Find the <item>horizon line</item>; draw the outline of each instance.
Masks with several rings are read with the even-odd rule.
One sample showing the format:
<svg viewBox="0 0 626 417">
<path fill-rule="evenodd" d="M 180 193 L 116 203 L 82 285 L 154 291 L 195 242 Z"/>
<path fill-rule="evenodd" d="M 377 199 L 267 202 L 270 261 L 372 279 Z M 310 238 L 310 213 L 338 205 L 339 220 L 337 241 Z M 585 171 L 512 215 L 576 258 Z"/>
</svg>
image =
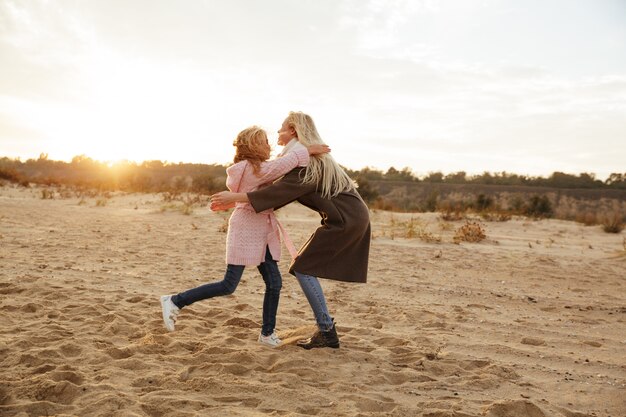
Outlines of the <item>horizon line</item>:
<svg viewBox="0 0 626 417">
<path fill-rule="evenodd" d="M 361 171 L 365 169 L 382 172 L 384 175 L 389 169 L 393 168 L 400 172 L 408 168 L 413 177 L 418 178 L 432 174 L 439 173 L 445 176 L 458 173 L 463 172 L 469 177 L 484 175 L 486 173 L 494 175 L 503 174 L 515 175 L 520 177 L 535 178 L 547 178 L 556 173 L 581 176 L 583 174 L 587 174 L 596 180 L 600 180 L 595 172 L 583 171 L 576 173 L 561 171 L 553 171 L 547 174 L 539 175 L 523 174 L 507 171 L 489 171 L 485 170 L 479 173 L 472 173 L 464 170 L 460 170 L 445 172 L 443 170 L 429 171 L 423 174 L 414 172 L 412 168 L 407 166 L 403 167 L 399 167 L 391 166 L 385 170 L 374 166 L 367 165 L 358 169 L 351 168 L 341 164 L 339 164 L 343 167 L 352 171 Z M 164 166 L 171 165 L 188 164 L 215 165 L 227 167 L 233 162 L 224 163 L 216 162 L 188 162 L 183 161 L 175 162 L 166 160 L 154 159 L 145 159 L 140 161 L 129 159 L 105 160 L 101 160 L 93 158 L 85 154 L 74 155 L 70 160 L 49 158 L 47 153 L 41 152 L 38 158 L 28 158 L 24 161 L 21 156 L 13 157 L 0 155 L 0 159 L 6 158 L 21 162 L 32 160 L 48 160 L 54 162 L 58 162 L 71 163 L 73 159 L 80 157 L 92 160 L 96 163 L 108 166 L 110 169 L 116 165 L 129 164 L 142 165 L 147 162 L 161 162 Z M 612 174 L 626 174 L 619 172 L 613 172 L 608 174 L 606 179 L 608 180 Z"/>
</svg>

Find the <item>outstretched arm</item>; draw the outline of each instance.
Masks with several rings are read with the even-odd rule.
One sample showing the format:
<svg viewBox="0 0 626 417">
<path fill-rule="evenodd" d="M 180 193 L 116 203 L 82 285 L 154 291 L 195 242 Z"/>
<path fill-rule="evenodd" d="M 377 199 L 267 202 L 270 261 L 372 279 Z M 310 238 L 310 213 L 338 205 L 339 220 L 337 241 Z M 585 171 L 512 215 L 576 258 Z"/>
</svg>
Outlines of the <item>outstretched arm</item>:
<svg viewBox="0 0 626 417">
<path fill-rule="evenodd" d="M 274 195 L 276 207 L 284 205 L 291 201 L 294 201 L 297 197 L 311 191 L 301 183 L 298 174 L 291 176 L 284 177 L 283 185 L 272 188 L 272 186 L 266 188 L 271 188 L 270 195 Z M 222 191 L 210 196 L 211 202 L 210 209 L 214 211 L 226 210 L 233 207 L 237 202 L 250 203 L 247 193 L 236 193 L 228 191 Z M 330 152 L 332 150 L 326 145 L 312 145 L 307 147 L 308 155 L 318 155 Z"/>
<path fill-rule="evenodd" d="M 223 191 L 210 196 L 211 203 L 210 204 L 210 209 L 213 211 L 217 211 L 226 210 L 234 207 L 237 202 L 244 202 L 244 203 L 249 201 L 246 193 L 235 193 L 228 191 Z"/>
<path fill-rule="evenodd" d="M 318 144 L 320 145 L 311 145 L 305 148 L 301 146 L 281 157 L 271 161 L 267 161 L 262 164 L 261 169 L 259 173 L 258 180 L 260 184 L 271 182 L 281 177 L 298 166 L 307 166 L 309 162 L 309 156 L 320 155 L 330 152 L 330 148 L 326 145 Z"/>
</svg>

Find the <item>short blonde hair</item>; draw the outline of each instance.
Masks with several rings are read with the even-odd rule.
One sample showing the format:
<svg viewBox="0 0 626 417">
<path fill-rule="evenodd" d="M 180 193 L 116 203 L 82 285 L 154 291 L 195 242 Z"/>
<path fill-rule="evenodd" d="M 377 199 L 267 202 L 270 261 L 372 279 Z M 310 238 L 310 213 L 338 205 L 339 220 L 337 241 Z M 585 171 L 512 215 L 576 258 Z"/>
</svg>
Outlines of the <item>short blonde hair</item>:
<svg viewBox="0 0 626 417">
<path fill-rule="evenodd" d="M 233 145 L 236 147 L 236 151 L 233 162 L 236 163 L 245 160 L 249 161 L 253 167 L 253 171 L 255 175 L 258 175 L 260 168 L 260 164 L 268 159 L 269 154 L 263 149 L 263 145 L 267 146 L 268 140 L 265 130 L 257 126 L 252 126 L 241 131 L 233 142 Z"/>
<path fill-rule="evenodd" d="M 341 192 L 350 190 L 356 188 L 354 182 L 334 159 L 329 153 L 312 156 L 306 169 L 304 177 L 302 181 L 308 184 L 317 184 L 318 190 L 324 198 L 329 198 L 337 196 Z M 291 111 L 288 115 L 286 119 L 288 126 L 293 127 L 296 132 L 296 136 L 301 144 L 307 147 L 316 144 L 324 144 L 317 130 L 313 119 L 305 113 Z"/>
</svg>

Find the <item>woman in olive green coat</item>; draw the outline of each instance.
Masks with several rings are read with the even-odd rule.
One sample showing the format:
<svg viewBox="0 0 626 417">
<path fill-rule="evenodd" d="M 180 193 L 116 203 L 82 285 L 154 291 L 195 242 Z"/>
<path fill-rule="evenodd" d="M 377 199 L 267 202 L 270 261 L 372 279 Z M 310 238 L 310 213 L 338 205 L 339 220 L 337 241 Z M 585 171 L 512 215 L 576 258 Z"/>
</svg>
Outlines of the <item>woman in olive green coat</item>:
<svg viewBox="0 0 626 417">
<path fill-rule="evenodd" d="M 212 196 L 212 209 L 217 210 L 233 202 L 249 202 L 257 213 L 272 208 L 277 209 L 296 200 L 321 215 L 321 225 L 298 252 L 297 256 L 290 266 L 290 273 L 296 276 L 313 310 L 319 329 L 311 338 L 297 342 L 299 346 L 308 349 L 319 347 L 339 348 L 339 341 L 333 320 L 328 311 L 322 289 L 316 277 L 340 281 L 362 283 L 366 282 L 371 231 L 368 208 L 356 190 L 351 179 L 329 154 L 311 159 L 308 167 L 295 169 L 270 186 L 251 193 L 238 193 L 222 192 Z M 279 131 L 278 145 L 285 146 L 284 153 L 297 146 L 308 146 L 312 144 L 323 144 L 311 117 L 301 112 L 290 112 Z"/>
</svg>

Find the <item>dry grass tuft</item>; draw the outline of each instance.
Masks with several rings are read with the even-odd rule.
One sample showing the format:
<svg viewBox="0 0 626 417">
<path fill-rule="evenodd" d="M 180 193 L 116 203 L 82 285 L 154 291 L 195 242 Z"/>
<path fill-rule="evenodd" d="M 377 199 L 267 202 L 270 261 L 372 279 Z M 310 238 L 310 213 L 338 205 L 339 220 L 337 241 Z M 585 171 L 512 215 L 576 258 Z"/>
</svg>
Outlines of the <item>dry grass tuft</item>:
<svg viewBox="0 0 626 417">
<path fill-rule="evenodd" d="M 54 191 L 45 188 L 41 190 L 41 199 L 45 199 L 43 200 L 50 199 L 54 199 Z"/>
<path fill-rule="evenodd" d="M 465 212 L 460 209 L 449 209 L 451 210 L 446 210 L 442 211 L 440 215 L 440 219 L 444 221 L 456 221 L 465 220 L 466 216 Z"/>
<path fill-rule="evenodd" d="M 467 221 L 464 225 L 457 229 L 453 238 L 454 243 L 458 244 L 463 241 L 468 242 L 479 242 L 486 238 L 485 230 L 482 224 L 478 222 Z"/>
<path fill-rule="evenodd" d="M 623 216 L 618 212 L 616 211 L 611 214 L 603 216 L 602 222 L 603 230 L 608 233 L 620 233 L 624 229 Z"/>
<path fill-rule="evenodd" d="M 483 219 L 483 220 L 491 222 L 505 222 L 511 220 L 512 216 L 511 213 L 510 213 L 503 211 L 499 211 L 487 212 L 485 211 L 480 214 Z"/>
<path fill-rule="evenodd" d="M 581 212 L 576 212 L 574 219 L 576 222 L 581 223 L 587 226 L 591 226 L 596 225 L 599 223 L 598 218 L 595 212 L 591 211 L 585 211 Z"/>
<path fill-rule="evenodd" d="M 228 218 L 224 218 L 222 224 L 218 229 L 218 232 L 223 233 L 227 233 L 228 231 L 229 223 Z"/>
</svg>

